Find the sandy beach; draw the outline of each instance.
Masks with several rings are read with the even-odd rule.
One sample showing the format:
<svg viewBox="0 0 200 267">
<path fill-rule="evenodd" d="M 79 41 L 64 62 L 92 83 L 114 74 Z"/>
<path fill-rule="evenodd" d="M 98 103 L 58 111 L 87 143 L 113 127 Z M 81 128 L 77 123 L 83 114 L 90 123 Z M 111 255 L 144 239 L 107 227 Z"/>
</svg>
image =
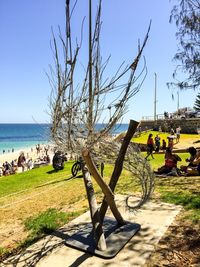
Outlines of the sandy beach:
<svg viewBox="0 0 200 267">
<path fill-rule="evenodd" d="M 40 153 L 37 153 L 36 147 L 30 148 L 28 148 L 17 150 L 16 151 L 2 154 L 0 154 L 0 163 L 1 165 L 5 162 L 7 161 L 9 163 L 14 160 L 17 160 L 19 156 L 23 151 L 26 159 L 26 160 L 30 159 L 31 157 L 33 161 L 34 161 L 41 157 L 45 156 L 45 152 L 44 147 L 47 145 L 42 145 L 40 146 L 41 148 Z M 52 146 L 48 145 L 50 146 L 50 150 L 49 148 L 48 153 L 50 157 L 51 160 L 53 155 Z"/>
</svg>

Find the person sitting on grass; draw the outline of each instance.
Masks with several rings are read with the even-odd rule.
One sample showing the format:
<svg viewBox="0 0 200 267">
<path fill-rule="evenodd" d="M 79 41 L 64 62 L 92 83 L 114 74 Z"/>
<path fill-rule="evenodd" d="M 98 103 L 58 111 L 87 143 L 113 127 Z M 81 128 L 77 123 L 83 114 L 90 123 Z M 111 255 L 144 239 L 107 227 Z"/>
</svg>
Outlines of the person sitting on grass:
<svg viewBox="0 0 200 267">
<path fill-rule="evenodd" d="M 187 173 L 187 168 L 190 167 L 196 167 L 196 166 L 193 162 L 195 159 L 197 155 L 197 151 L 196 148 L 192 147 L 189 147 L 187 151 L 188 153 L 189 151 L 190 157 L 186 159 L 186 162 L 188 162 L 188 165 L 186 166 L 183 165 L 180 167 L 181 171 L 184 171 L 182 172 Z"/>
<path fill-rule="evenodd" d="M 177 154 L 173 154 L 171 149 L 170 148 L 166 148 L 165 157 L 165 164 L 159 168 L 158 168 L 157 172 L 154 173 L 159 174 L 164 174 L 178 176 L 177 162 L 180 161 L 181 161 L 181 159 Z"/>
<path fill-rule="evenodd" d="M 200 175 L 200 150 L 199 150 L 196 155 L 195 159 L 192 162 L 192 166 L 188 166 L 186 171 L 186 175 L 189 176 L 196 176 Z"/>
<path fill-rule="evenodd" d="M 0 165 L 0 177 L 4 175 L 3 174 L 4 169 L 2 165 Z"/>
<path fill-rule="evenodd" d="M 26 164 L 26 159 L 24 155 L 24 152 L 21 152 L 20 156 L 18 157 L 17 166 L 22 168 L 22 172 L 24 172 Z"/>
</svg>

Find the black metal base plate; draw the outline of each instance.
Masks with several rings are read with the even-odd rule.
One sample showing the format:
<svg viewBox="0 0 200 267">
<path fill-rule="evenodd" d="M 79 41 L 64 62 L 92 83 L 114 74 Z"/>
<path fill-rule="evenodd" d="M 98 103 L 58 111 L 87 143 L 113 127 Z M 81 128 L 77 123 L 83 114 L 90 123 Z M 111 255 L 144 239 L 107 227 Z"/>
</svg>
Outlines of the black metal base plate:
<svg viewBox="0 0 200 267">
<path fill-rule="evenodd" d="M 113 218 L 105 217 L 103 228 L 104 233 L 106 240 L 107 249 L 105 251 L 101 251 L 97 249 L 93 238 L 92 223 L 83 224 L 85 226 L 66 240 L 66 245 L 79 250 L 107 259 L 112 258 L 122 249 L 125 245 L 140 229 L 140 224 L 132 223 L 127 221 L 125 225 L 118 227 L 117 222 Z"/>
</svg>

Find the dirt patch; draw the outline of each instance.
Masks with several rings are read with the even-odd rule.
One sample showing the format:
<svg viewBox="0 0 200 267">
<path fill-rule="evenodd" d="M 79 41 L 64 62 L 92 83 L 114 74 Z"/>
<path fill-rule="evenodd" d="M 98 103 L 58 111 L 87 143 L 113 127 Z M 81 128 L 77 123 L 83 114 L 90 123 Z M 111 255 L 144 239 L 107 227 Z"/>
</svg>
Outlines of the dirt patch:
<svg viewBox="0 0 200 267">
<path fill-rule="evenodd" d="M 156 247 L 154 252 L 145 267 L 200 267 L 200 222 L 196 223 L 192 223 L 190 220 L 186 220 L 186 215 L 187 217 L 190 213 L 189 209 L 187 212 L 184 207 L 173 223 L 169 228 Z M 175 192 L 174 190 L 175 188 L 177 193 L 188 192 L 193 195 L 199 197 L 200 189 L 200 176 L 194 177 L 175 177 L 157 178 L 156 184 L 158 189 L 158 186 L 162 192 Z M 155 192 L 154 197 L 160 199 L 160 194 Z"/>
<path fill-rule="evenodd" d="M 188 221 L 184 220 L 183 221 L 184 211 L 177 218 L 171 226 L 170 226 L 165 234 L 160 241 L 151 257 L 149 261 L 145 266 L 146 267 L 192 267 L 192 266 L 196 267 L 200 267 L 200 224 L 195 225 Z"/>
<path fill-rule="evenodd" d="M 79 190 L 83 192 L 82 196 L 79 200 L 76 195 L 76 191 L 70 192 L 67 183 L 61 183 L 57 185 L 48 185 L 44 188 L 40 188 L 31 192 L 27 192 L 20 194 L 16 196 L 11 196 L 7 198 L 4 198 L 4 202 L 0 209 L 0 247 L 2 247 L 9 250 L 14 248 L 28 236 L 27 232 L 24 228 L 24 221 L 29 217 L 36 215 L 40 212 L 46 211 L 49 208 L 55 208 L 67 212 L 85 210 L 87 204 L 84 189 L 84 185 L 79 185 Z"/>
</svg>

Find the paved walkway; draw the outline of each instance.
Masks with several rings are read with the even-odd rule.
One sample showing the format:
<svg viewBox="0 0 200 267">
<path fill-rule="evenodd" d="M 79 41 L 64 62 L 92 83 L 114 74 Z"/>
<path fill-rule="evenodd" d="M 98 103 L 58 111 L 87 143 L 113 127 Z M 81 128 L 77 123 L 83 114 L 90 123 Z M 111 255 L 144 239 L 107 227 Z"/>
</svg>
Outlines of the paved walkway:
<svg viewBox="0 0 200 267">
<path fill-rule="evenodd" d="M 74 233 L 87 222 L 90 222 L 90 214 L 87 212 L 74 220 L 49 236 L 44 238 L 35 244 L 31 246 L 24 252 L 8 259 L 3 263 L 0 264 L 0 266 L 9 267 L 13 266 L 20 267 L 28 267 L 32 266 L 37 267 L 73 267 L 80 266 L 84 267 L 88 266 L 103 267 L 107 266 L 112 267 L 116 266 L 125 267 L 136 267 L 143 266 L 158 242 L 181 209 L 179 206 L 175 206 L 170 204 L 162 203 L 149 202 L 143 206 L 144 207 L 137 212 L 129 212 L 125 206 L 125 197 L 121 195 L 116 195 L 117 204 L 124 219 L 141 224 L 141 229 L 125 246 L 113 259 L 103 259 L 66 246 L 65 243 L 66 239 Z"/>
</svg>

